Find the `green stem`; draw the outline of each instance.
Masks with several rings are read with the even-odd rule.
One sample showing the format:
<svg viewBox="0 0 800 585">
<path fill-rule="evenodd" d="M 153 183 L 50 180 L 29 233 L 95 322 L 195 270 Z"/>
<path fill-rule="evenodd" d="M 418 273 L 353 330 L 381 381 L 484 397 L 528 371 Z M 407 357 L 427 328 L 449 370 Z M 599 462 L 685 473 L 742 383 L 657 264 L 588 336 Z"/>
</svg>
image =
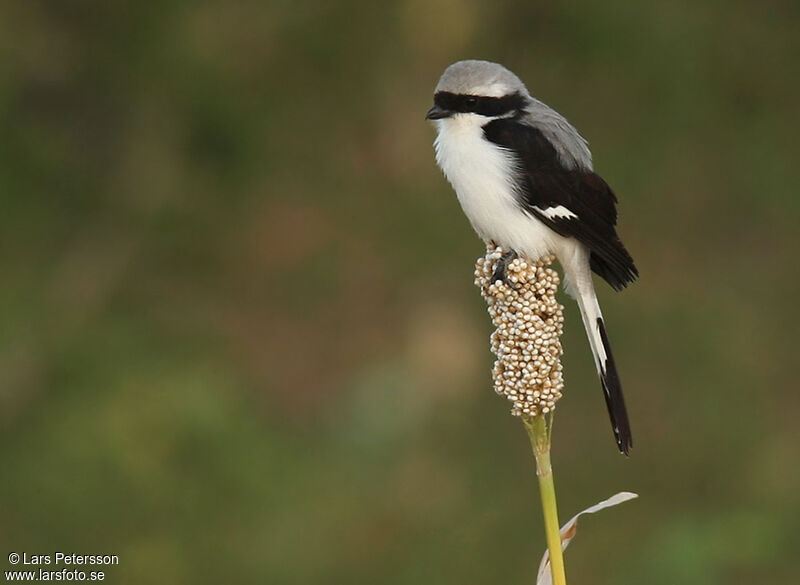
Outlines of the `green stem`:
<svg viewBox="0 0 800 585">
<path fill-rule="evenodd" d="M 550 459 L 550 434 L 545 415 L 540 415 L 535 417 L 523 419 L 535 455 L 543 512 L 547 544 L 550 557 L 550 563 L 553 585 L 566 585 L 566 581 L 557 510 L 556 496 Z M 552 427 L 552 418 L 549 426 Z"/>
</svg>

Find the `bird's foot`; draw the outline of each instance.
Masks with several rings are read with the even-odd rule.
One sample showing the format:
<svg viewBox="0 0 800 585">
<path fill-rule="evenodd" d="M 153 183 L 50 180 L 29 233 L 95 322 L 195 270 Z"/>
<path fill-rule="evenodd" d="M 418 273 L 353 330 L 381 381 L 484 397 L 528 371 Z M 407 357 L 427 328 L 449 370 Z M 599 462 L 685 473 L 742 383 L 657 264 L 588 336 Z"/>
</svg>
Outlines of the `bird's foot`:
<svg viewBox="0 0 800 585">
<path fill-rule="evenodd" d="M 519 256 L 515 250 L 510 250 L 506 252 L 499 258 L 494 271 L 491 282 L 494 283 L 498 281 L 502 282 L 507 286 L 513 289 L 518 289 L 522 284 L 511 282 L 507 273 L 507 265 Z"/>
</svg>

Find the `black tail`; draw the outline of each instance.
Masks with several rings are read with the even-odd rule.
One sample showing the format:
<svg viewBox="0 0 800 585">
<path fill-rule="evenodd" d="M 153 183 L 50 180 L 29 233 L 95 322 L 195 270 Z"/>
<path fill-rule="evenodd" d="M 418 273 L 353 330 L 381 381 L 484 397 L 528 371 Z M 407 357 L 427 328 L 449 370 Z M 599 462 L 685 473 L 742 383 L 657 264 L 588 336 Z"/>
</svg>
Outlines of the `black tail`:
<svg viewBox="0 0 800 585">
<path fill-rule="evenodd" d="M 597 318 L 596 322 L 606 357 L 605 363 L 601 365 L 600 377 L 609 414 L 612 424 L 616 441 L 621 452 L 627 456 L 633 445 L 632 435 L 630 425 L 620 382 L 614 361 L 609 341 L 602 318 Z"/>
</svg>

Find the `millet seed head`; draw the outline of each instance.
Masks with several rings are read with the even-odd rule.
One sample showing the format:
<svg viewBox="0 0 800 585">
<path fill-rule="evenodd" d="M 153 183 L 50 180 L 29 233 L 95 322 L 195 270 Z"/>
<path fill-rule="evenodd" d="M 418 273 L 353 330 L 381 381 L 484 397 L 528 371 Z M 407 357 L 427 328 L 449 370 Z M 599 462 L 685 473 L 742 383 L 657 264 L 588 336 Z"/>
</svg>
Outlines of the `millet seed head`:
<svg viewBox="0 0 800 585">
<path fill-rule="evenodd" d="M 488 305 L 488 310 L 495 328 L 490 338 L 491 351 L 497 356 L 492 370 L 495 392 L 506 397 L 513 404 L 511 413 L 516 416 L 534 416 L 552 412 L 563 388 L 560 335 L 563 329 L 563 308 L 555 298 L 559 283 L 558 274 L 549 267 L 555 258 L 549 257 L 533 262 L 518 258 L 508 262 L 506 270 L 508 283 L 492 280 L 497 264 L 504 252 L 500 247 L 489 246 L 485 256 L 476 260 L 475 281 Z"/>
</svg>

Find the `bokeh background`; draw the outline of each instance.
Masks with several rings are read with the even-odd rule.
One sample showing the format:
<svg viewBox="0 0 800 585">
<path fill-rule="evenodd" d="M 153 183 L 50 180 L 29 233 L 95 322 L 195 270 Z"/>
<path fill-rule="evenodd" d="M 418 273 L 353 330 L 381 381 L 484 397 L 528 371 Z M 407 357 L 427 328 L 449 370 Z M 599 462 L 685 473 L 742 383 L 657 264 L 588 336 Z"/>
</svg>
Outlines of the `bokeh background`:
<svg viewBox="0 0 800 585">
<path fill-rule="evenodd" d="M 473 262 L 483 251 L 433 160 L 433 130 L 423 119 L 439 74 L 453 60 L 477 57 L 500 61 L 519 74 L 534 94 L 564 113 L 592 143 L 596 167 L 621 198 L 621 233 L 641 270 L 641 281 L 620 295 L 598 285 L 625 388 L 637 442 L 630 460 L 617 454 L 576 306 L 566 298 L 565 395 L 556 415 L 554 455 L 562 518 L 620 490 L 637 491 L 641 499 L 585 519 L 566 557 L 572 583 L 728 584 L 800 581 L 800 438 L 797 360 L 800 90 L 800 8 L 794 2 L 591 2 L 549 3 L 471 0 L 206 2 L 28 1 L 0 4 L 0 567 L 10 552 L 118 553 L 121 565 L 107 571 L 113 583 L 438 584 L 532 583 L 544 543 L 533 463 L 523 428 L 491 390 L 488 316 L 472 280 Z"/>
</svg>

